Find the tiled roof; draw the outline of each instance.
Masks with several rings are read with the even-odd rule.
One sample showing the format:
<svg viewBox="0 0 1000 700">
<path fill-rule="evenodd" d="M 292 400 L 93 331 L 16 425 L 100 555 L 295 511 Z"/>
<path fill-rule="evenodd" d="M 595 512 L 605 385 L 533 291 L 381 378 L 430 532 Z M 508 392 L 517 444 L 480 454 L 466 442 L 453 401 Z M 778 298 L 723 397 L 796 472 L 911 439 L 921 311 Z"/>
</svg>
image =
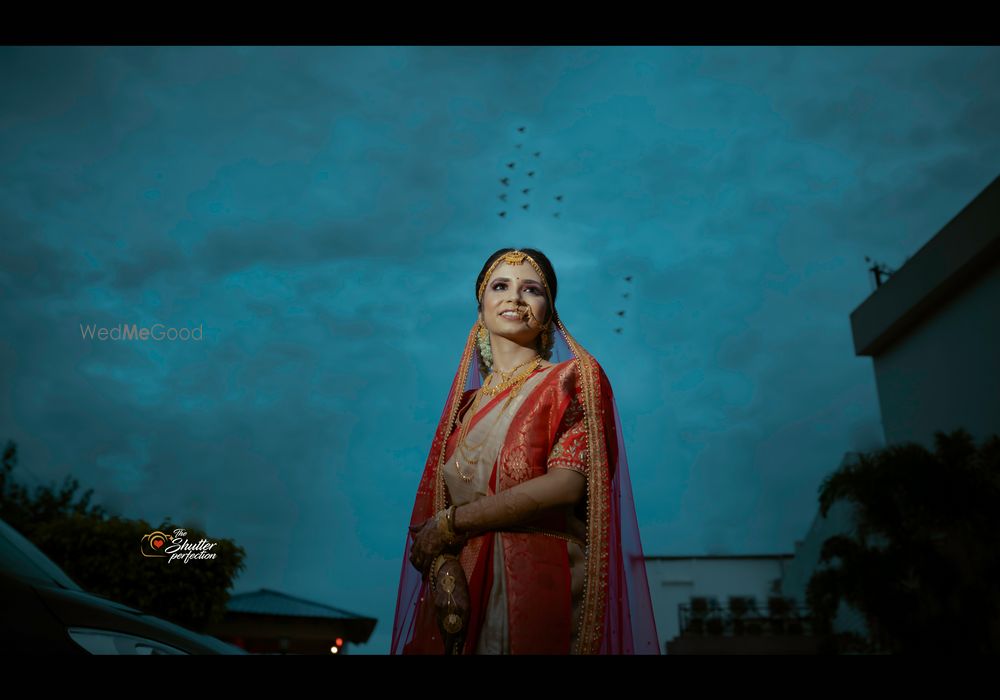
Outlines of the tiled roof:
<svg viewBox="0 0 1000 700">
<path fill-rule="evenodd" d="M 268 615 L 337 619 L 366 619 L 366 617 L 324 604 L 307 600 L 269 589 L 263 588 L 257 591 L 232 595 L 227 605 L 227 611 L 234 612 Z"/>
</svg>

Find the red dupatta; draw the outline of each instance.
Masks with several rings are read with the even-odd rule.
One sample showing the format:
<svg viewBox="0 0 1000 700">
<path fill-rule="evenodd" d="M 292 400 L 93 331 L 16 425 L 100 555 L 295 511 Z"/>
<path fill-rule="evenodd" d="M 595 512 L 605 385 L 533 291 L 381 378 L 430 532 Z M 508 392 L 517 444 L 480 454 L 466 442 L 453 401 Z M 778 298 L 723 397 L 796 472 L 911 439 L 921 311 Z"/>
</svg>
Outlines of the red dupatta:
<svg viewBox="0 0 1000 700">
<path fill-rule="evenodd" d="M 569 561 L 564 540 L 546 533 L 503 531 L 510 651 L 515 654 L 660 654 L 617 408 L 608 378 L 596 360 L 573 339 L 555 312 L 556 334 L 551 361 L 556 362 L 513 417 L 489 482 L 493 493 L 545 473 L 563 415 L 575 397 L 583 409 L 587 438 L 587 559 L 576 649 L 569 648 L 572 631 Z M 448 505 L 441 467 L 453 449 L 456 420 L 465 399 L 481 385 L 474 325 L 470 331 L 418 487 L 410 525 L 420 524 Z M 444 654 L 429 584 L 408 560 L 414 537 L 407 531 L 390 654 Z M 494 531 L 470 538 L 459 557 L 469 584 L 471 609 L 463 653 L 472 653 L 478 640 L 493 579 Z M 531 524 L 552 530 L 562 530 L 563 514 L 552 513 Z M 489 403 L 472 420 L 488 413 Z M 505 398 L 505 391 L 490 401 Z"/>
</svg>

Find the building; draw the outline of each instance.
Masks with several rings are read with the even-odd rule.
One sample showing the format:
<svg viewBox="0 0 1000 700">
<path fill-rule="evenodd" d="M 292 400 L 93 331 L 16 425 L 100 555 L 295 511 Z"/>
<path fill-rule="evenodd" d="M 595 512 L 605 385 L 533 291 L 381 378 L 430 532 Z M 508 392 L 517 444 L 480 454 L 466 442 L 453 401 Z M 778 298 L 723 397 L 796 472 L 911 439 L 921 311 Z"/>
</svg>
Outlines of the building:
<svg viewBox="0 0 1000 700">
<path fill-rule="evenodd" d="M 209 634 L 241 647 L 252 653 L 303 654 L 340 654 L 349 653 L 350 644 L 363 644 L 367 642 L 376 624 L 376 619 L 362 616 L 324 604 L 307 600 L 269 589 L 263 588 L 257 591 L 237 594 L 230 598 L 224 620 L 209 629 Z"/>
<path fill-rule="evenodd" d="M 878 279 L 877 288 L 850 316 L 856 355 L 872 357 L 886 445 L 912 441 L 934 450 L 934 432 L 965 428 L 977 442 L 1000 432 L 1000 268 L 1000 180 L 999 176 L 884 282 Z M 805 594 L 809 579 L 818 567 L 820 549 L 827 538 L 854 531 L 854 507 L 839 501 L 824 518 L 818 513 L 803 539 L 795 543 L 795 553 L 738 557 L 646 557 L 659 637 L 666 653 L 818 653 L 824 641 L 810 630 Z M 865 622 L 855 609 L 842 604 L 834 621 L 834 631 L 865 632 Z M 841 466 L 856 455 L 846 451 Z M 761 609 L 761 600 L 769 601 L 767 612 Z"/>
<path fill-rule="evenodd" d="M 883 283 L 850 315 L 856 355 L 872 357 L 885 445 L 916 442 L 933 451 L 935 433 L 965 428 L 977 442 L 1000 431 L 1000 318 L 1000 176 L 993 181 Z M 826 538 L 854 531 L 854 507 L 847 502 L 837 502 L 825 518 L 817 514 L 804 540 L 799 542 L 782 584 L 783 594 L 803 599 L 808 581 L 819 563 L 819 550 Z M 842 603 L 834 623 L 834 631 L 866 632 L 865 622 L 856 610 Z M 846 452 L 840 466 L 854 458 L 854 453 Z"/>
<path fill-rule="evenodd" d="M 872 357 L 886 445 L 914 441 L 932 450 L 934 431 L 950 432 L 960 427 L 970 431 L 977 443 L 989 435 L 1000 432 L 1000 310 L 1000 176 L 964 208 L 850 315 L 856 355 Z"/>
<path fill-rule="evenodd" d="M 781 583 L 793 558 L 791 554 L 723 556 L 646 556 L 647 573 L 662 652 L 669 654 L 816 654 L 820 640 L 814 636 L 802 601 L 791 600 L 781 595 Z"/>
</svg>

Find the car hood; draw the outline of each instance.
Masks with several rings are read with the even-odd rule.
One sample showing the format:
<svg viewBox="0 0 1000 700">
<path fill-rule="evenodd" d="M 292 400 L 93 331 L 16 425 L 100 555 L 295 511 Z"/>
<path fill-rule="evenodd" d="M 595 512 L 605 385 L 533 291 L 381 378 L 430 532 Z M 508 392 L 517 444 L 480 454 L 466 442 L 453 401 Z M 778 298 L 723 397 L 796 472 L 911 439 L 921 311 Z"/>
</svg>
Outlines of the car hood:
<svg viewBox="0 0 1000 700">
<path fill-rule="evenodd" d="M 67 627 L 83 627 L 114 631 L 150 638 L 176 647 L 190 654 L 248 654 L 245 650 L 211 636 L 193 631 L 158 617 L 144 613 L 137 609 L 92 593 L 55 587 L 35 585 L 34 587 L 52 613 Z"/>
</svg>

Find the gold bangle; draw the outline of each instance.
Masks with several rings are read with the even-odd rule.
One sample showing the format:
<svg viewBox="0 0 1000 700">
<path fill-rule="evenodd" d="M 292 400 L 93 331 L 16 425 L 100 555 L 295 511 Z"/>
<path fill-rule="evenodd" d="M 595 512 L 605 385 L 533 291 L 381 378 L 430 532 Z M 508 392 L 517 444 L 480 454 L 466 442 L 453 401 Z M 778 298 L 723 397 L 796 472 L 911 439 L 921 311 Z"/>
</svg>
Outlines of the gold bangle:
<svg viewBox="0 0 1000 700">
<path fill-rule="evenodd" d="M 464 538 L 459 536 L 453 529 L 453 517 L 454 510 L 458 508 L 455 504 L 446 509 L 443 509 L 437 513 L 436 518 L 437 527 L 445 542 L 450 545 L 464 543 Z"/>
</svg>

